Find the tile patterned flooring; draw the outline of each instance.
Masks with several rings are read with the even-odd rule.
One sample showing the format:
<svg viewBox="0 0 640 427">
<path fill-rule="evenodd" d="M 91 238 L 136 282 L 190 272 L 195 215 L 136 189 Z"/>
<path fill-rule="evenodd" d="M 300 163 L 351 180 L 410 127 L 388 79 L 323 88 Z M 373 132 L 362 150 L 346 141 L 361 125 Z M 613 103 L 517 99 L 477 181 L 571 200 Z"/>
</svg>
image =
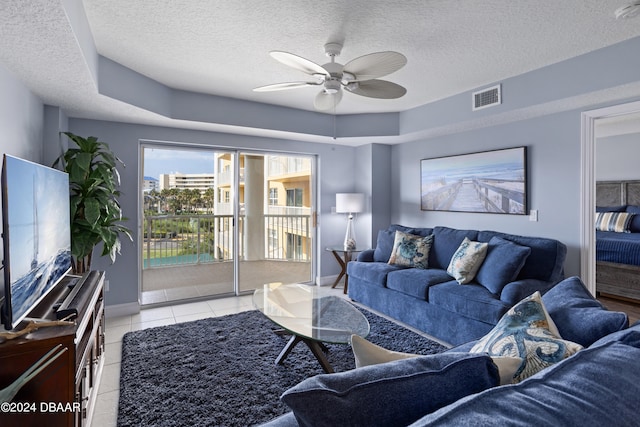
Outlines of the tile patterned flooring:
<svg viewBox="0 0 640 427">
<path fill-rule="evenodd" d="M 105 333 L 106 351 L 105 362 L 92 423 L 93 427 L 115 427 L 117 423 L 121 353 L 122 349 L 122 338 L 127 332 L 172 324 L 237 313 L 253 309 L 252 296 L 233 297 L 188 303 L 178 303 L 174 305 L 155 308 L 144 309 L 138 314 L 119 317 L 107 318 Z M 335 290 L 342 294 L 342 289 Z"/>
</svg>

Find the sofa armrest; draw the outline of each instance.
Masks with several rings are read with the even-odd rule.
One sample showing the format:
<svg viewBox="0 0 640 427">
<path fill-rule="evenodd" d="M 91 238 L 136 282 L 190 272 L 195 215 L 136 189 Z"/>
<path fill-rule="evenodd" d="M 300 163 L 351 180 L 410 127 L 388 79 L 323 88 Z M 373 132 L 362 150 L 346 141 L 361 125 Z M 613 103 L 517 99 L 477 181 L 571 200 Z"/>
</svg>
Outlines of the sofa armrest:
<svg viewBox="0 0 640 427">
<path fill-rule="evenodd" d="M 360 262 L 373 262 L 374 260 L 374 249 L 368 249 L 359 253 L 356 260 Z"/>
<path fill-rule="evenodd" d="M 524 279 L 512 282 L 506 285 L 503 289 L 500 296 L 500 300 L 509 304 L 514 305 L 523 299 L 529 296 L 538 290 L 543 294 L 554 286 L 555 283 L 534 279 Z"/>
</svg>

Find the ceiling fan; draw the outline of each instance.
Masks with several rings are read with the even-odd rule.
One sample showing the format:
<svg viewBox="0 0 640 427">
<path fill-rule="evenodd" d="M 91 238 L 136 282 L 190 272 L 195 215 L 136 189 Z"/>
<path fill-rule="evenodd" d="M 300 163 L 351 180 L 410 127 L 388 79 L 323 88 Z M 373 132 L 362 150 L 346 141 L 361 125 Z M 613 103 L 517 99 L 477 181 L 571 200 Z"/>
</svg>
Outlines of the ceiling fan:
<svg viewBox="0 0 640 427">
<path fill-rule="evenodd" d="M 312 76 L 316 80 L 310 81 L 301 81 L 272 84 L 252 89 L 257 92 L 276 91 L 311 86 L 324 86 L 317 95 L 314 102 L 314 107 L 318 110 L 328 110 L 335 107 L 342 100 L 343 89 L 351 93 L 366 97 L 382 99 L 393 99 L 402 97 L 407 91 L 404 87 L 388 81 L 378 79 L 400 69 L 406 64 L 407 60 L 405 56 L 397 52 L 387 51 L 373 53 L 361 56 L 350 61 L 343 65 L 334 61 L 341 52 L 343 44 L 337 43 L 328 43 L 324 46 L 326 55 L 330 57 L 331 61 L 321 66 L 309 60 L 287 52 L 279 51 L 271 51 L 270 55 L 279 62 Z"/>
</svg>

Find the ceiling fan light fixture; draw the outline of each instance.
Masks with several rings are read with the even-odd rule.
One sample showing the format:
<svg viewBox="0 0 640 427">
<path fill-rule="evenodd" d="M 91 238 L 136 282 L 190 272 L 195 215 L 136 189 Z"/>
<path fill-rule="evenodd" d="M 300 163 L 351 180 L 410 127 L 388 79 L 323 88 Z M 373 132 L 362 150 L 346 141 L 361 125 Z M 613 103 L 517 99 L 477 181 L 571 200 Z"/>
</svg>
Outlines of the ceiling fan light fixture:
<svg viewBox="0 0 640 427">
<path fill-rule="evenodd" d="M 330 79 L 325 82 L 324 88 L 325 92 L 329 94 L 333 94 L 337 93 L 340 89 L 340 83 L 339 81 L 334 79 Z"/>
<path fill-rule="evenodd" d="M 335 109 L 336 105 L 340 102 L 345 91 L 361 96 L 370 98 L 383 99 L 396 99 L 406 94 L 406 89 L 399 85 L 379 78 L 395 72 L 406 65 L 407 61 L 406 57 L 398 52 L 390 51 L 375 52 L 358 57 L 348 62 L 344 65 L 336 62 L 334 58 L 341 53 L 342 43 L 326 43 L 325 52 L 331 59 L 329 63 L 321 65 L 297 55 L 282 51 L 271 51 L 270 55 L 279 62 L 313 77 L 316 81 L 308 81 L 280 83 L 263 86 L 253 89 L 261 92 L 272 91 L 319 85 L 324 86 L 314 100 L 314 107 L 320 111 Z M 344 85 L 346 91 L 341 90 Z"/>
</svg>

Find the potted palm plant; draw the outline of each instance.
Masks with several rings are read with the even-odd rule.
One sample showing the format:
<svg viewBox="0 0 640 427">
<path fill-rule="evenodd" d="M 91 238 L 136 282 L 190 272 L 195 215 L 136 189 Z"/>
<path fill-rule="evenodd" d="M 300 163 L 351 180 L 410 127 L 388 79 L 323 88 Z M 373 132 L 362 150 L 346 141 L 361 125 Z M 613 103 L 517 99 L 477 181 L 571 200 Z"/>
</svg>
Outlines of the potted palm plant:
<svg viewBox="0 0 640 427">
<path fill-rule="evenodd" d="M 131 231 L 120 223 L 128 219 L 122 216 L 122 212 L 118 198 L 121 194 L 118 189 L 120 185 L 120 176 L 116 167 L 119 162 L 124 167 L 124 163 L 112 153 L 107 143 L 98 141 L 98 138 L 92 136 L 85 138 L 69 132 L 61 132 L 78 146 L 71 147 L 54 162 L 53 167 L 60 165 L 62 170 L 69 174 L 71 230 L 71 249 L 73 260 L 73 273 L 80 274 L 89 271 L 94 247 L 102 243 L 102 256 L 109 255 L 112 264 L 120 253 L 121 246 L 120 233 L 132 240 Z"/>
</svg>

